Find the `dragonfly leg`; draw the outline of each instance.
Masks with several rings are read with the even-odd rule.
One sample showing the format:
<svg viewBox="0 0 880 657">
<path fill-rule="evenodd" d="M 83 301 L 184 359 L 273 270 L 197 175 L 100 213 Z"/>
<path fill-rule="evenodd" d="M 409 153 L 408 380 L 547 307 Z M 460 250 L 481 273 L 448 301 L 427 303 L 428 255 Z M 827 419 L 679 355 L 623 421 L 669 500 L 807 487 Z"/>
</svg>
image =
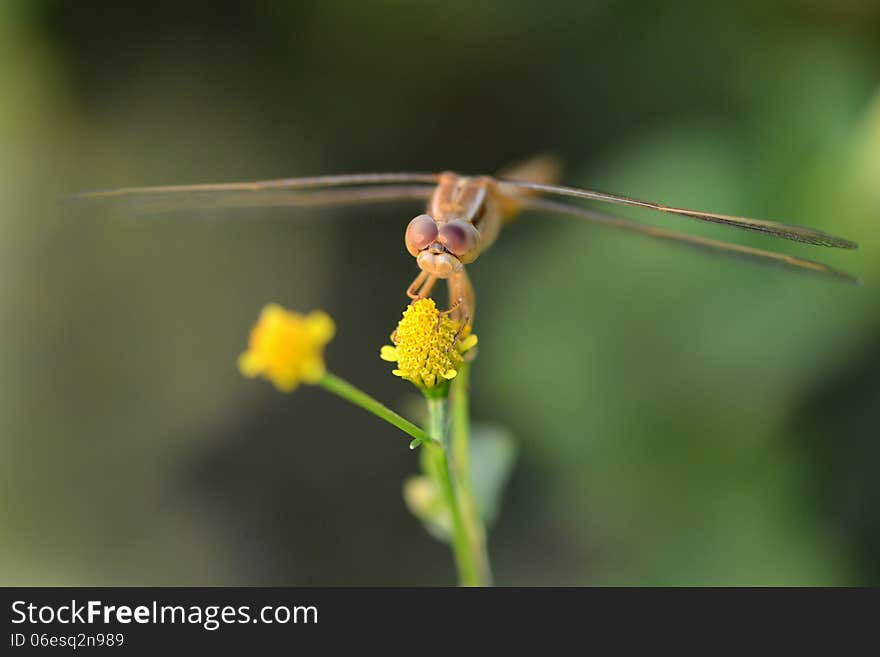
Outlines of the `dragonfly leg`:
<svg viewBox="0 0 880 657">
<path fill-rule="evenodd" d="M 448 286 L 450 306 L 446 313 L 451 315 L 452 319 L 458 322 L 463 326 L 470 324 L 473 320 L 474 315 L 475 299 L 473 288 L 467 275 L 464 269 L 450 276 L 448 280 Z"/>
<path fill-rule="evenodd" d="M 439 312 L 440 315 L 448 315 L 454 312 L 459 309 L 464 302 L 464 300 L 460 297 L 454 301 L 448 309 L 440 311 Z"/>
<path fill-rule="evenodd" d="M 423 284 L 428 275 L 427 272 L 422 270 L 419 273 L 407 289 L 406 292 L 407 296 L 412 300 L 416 300 L 420 297 L 417 291 Z"/>
<path fill-rule="evenodd" d="M 460 307 L 463 302 L 462 298 L 458 298 L 457 300 L 453 302 L 449 308 L 438 312 L 438 317 L 437 321 L 436 330 L 439 333 L 441 326 L 442 318 L 453 313 Z M 453 345 L 456 343 L 453 341 Z"/>
<path fill-rule="evenodd" d="M 463 320 L 460 324 L 451 344 L 447 347 L 446 352 L 447 353 L 454 348 L 457 344 L 462 334 L 465 329 L 469 324 L 469 318 L 466 314 Z"/>
<path fill-rule="evenodd" d="M 425 298 L 428 296 L 436 283 L 437 277 L 429 274 L 425 271 L 421 271 L 407 289 L 406 294 L 413 301 Z"/>
</svg>

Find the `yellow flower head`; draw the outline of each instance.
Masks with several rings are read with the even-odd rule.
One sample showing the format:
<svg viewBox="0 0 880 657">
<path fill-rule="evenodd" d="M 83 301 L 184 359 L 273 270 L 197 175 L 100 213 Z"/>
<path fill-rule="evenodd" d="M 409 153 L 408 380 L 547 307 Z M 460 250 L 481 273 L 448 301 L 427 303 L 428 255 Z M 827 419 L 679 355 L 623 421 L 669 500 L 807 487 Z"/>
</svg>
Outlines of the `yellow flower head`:
<svg viewBox="0 0 880 657">
<path fill-rule="evenodd" d="M 238 358 L 238 365 L 242 374 L 249 378 L 261 376 L 271 381 L 279 391 L 288 392 L 293 390 L 302 382 L 315 384 L 323 377 L 325 370 L 322 350 L 335 334 L 335 326 L 332 319 L 323 311 L 315 311 L 304 316 L 287 310 L 276 304 L 269 304 L 263 308 L 258 321 L 251 331 L 248 349 Z"/>
<path fill-rule="evenodd" d="M 478 336 L 470 333 L 470 324 L 464 326 L 439 312 L 434 301 L 429 298 L 417 300 L 407 308 L 392 337 L 393 346 L 387 345 L 382 347 L 380 357 L 384 360 L 398 363 L 393 374 L 409 381 L 422 389 L 427 390 L 442 386 L 457 375 L 459 369 L 464 360 L 464 354 L 476 345 Z"/>
</svg>

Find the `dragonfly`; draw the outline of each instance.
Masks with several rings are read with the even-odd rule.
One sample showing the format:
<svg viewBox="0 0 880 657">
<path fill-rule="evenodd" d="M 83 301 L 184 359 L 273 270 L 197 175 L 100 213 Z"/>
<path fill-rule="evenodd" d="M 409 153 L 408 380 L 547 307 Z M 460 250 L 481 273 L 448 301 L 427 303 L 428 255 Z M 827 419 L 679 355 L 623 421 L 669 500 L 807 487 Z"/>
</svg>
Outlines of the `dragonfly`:
<svg viewBox="0 0 880 657">
<path fill-rule="evenodd" d="M 404 232 L 404 244 L 420 270 L 405 292 L 411 300 L 428 297 L 439 280 L 446 280 L 450 306 L 443 311 L 463 326 L 473 322 L 475 311 L 475 293 L 466 268 L 493 244 L 506 224 L 523 211 L 535 211 L 561 214 L 616 229 L 721 255 L 812 274 L 852 284 L 861 283 L 856 277 L 821 263 L 791 255 L 674 231 L 599 211 L 578 202 L 589 201 L 636 207 L 818 246 L 855 249 L 858 244 L 817 229 L 758 219 L 688 209 L 609 193 L 558 184 L 560 165 L 554 157 L 541 155 L 492 175 L 464 175 L 450 171 L 435 173 L 404 172 L 340 174 L 246 182 L 120 188 L 78 194 L 77 198 L 114 200 L 139 213 L 157 213 L 196 208 L 346 205 L 399 201 L 427 201 L 425 211 L 411 219 Z"/>
</svg>

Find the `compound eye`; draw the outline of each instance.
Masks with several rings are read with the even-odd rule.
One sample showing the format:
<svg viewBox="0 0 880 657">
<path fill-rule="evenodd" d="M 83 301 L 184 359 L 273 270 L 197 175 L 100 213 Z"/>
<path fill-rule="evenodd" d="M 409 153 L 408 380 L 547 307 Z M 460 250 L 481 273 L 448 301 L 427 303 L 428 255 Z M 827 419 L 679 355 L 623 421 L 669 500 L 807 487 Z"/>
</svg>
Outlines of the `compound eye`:
<svg viewBox="0 0 880 657">
<path fill-rule="evenodd" d="M 438 238 L 438 227 L 433 218 L 426 214 L 414 217 L 407 227 L 405 235 L 405 240 L 406 246 L 411 255 L 416 256 L 421 251 L 425 249 Z"/>
<path fill-rule="evenodd" d="M 477 245 L 479 238 L 479 233 L 475 227 L 469 222 L 462 220 L 453 220 L 443 224 L 440 228 L 440 234 L 438 240 L 448 251 L 457 256 L 461 257 L 474 249 Z"/>
</svg>

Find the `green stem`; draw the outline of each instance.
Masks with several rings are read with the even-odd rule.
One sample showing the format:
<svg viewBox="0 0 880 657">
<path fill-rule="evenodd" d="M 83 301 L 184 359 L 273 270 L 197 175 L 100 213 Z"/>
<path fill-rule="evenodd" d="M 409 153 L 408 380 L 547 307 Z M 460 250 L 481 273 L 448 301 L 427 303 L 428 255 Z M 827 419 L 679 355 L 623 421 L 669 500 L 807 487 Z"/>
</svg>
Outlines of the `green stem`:
<svg viewBox="0 0 880 657">
<path fill-rule="evenodd" d="M 441 443 L 441 447 L 431 447 L 435 464 L 435 469 L 446 505 L 449 510 L 452 522 L 452 546 L 459 577 L 459 581 L 462 586 L 480 586 L 477 567 L 463 519 L 458 497 L 454 483 L 448 457 L 449 436 L 447 429 L 447 398 L 438 398 L 426 397 L 428 409 L 428 428 L 430 435 Z"/>
<path fill-rule="evenodd" d="M 319 383 L 322 387 L 384 420 L 408 434 L 420 443 L 430 443 L 434 442 L 430 435 L 421 428 L 396 413 L 366 393 L 344 380 L 328 372 L 324 376 Z"/>
<path fill-rule="evenodd" d="M 467 533 L 470 550 L 476 562 L 479 585 L 488 586 L 492 583 L 491 567 L 486 544 L 486 532 L 480 516 L 473 490 L 470 461 L 469 376 L 469 363 L 464 363 L 459 369 L 452 392 L 452 460 L 457 491 L 459 496 L 463 522 Z"/>
</svg>

